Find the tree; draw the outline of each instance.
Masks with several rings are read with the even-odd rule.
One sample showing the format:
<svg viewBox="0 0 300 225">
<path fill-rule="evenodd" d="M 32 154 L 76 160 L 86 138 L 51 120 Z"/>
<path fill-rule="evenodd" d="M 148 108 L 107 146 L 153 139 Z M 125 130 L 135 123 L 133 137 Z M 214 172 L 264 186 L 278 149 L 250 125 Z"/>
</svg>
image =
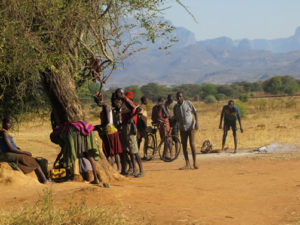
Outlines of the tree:
<svg viewBox="0 0 300 225">
<path fill-rule="evenodd" d="M 143 1 L 137 0 L 23 0 L 2 0 L 0 4 L 0 77 L 1 81 L 0 92 L 1 113 L 16 117 L 25 111 L 33 110 L 28 106 L 30 102 L 35 110 L 46 104 L 46 102 L 50 103 L 58 124 L 67 121 L 83 120 L 84 116 L 76 90 L 79 87 L 93 76 L 100 81 L 101 85 L 105 84 L 114 70 L 120 65 L 123 59 L 140 50 L 142 46 L 138 45 L 141 39 L 153 42 L 159 37 L 164 36 L 169 43 L 173 41 L 172 37 L 168 35 L 174 28 L 160 18 L 161 8 L 166 1 L 149 0 Z M 101 160 L 99 165 L 107 176 L 112 177 L 113 173 L 105 160 Z M 129 23 L 129 17 L 133 18 L 133 22 Z"/>
</svg>

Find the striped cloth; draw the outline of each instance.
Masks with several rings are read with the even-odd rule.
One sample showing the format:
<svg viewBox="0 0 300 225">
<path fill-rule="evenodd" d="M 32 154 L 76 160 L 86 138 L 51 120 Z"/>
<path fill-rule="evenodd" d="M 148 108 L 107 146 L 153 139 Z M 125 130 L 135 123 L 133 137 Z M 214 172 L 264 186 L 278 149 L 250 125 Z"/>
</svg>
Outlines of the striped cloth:
<svg viewBox="0 0 300 225">
<path fill-rule="evenodd" d="M 71 125 L 79 131 L 80 131 L 80 133 L 86 136 L 90 134 L 94 129 L 94 126 L 91 124 L 85 121 L 79 121 L 75 122 L 72 122 Z"/>
</svg>

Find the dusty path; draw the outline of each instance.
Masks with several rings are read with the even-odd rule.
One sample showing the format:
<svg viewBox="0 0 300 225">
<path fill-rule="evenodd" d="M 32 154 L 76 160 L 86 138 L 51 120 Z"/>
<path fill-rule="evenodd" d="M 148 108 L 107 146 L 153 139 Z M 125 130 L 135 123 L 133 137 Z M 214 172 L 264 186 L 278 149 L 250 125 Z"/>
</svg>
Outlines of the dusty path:
<svg viewBox="0 0 300 225">
<path fill-rule="evenodd" d="M 295 221 L 300 214 L 300 164 L 299 153 L 296 157 L 289 155 L 258 155 L 251 157 L 245 155 L 243 157 L 228 155 L 199 156 L 199 170 L 181 171 L 177 169 L 184 164 L 182 158 L 172 163 L 164 163 L 158 160 L 144 163 L 146 174 L 144 178 L 133 178 L 113 184 L 109 189 L 99 188 L 82 183 L 68 183 L 51 185 L 55 198 L 58 203 L 66 204 L 70 198 L 80 200 L 84 195 L 89 205 L 101 204 L 114 210 L 118 210 L 139 221 L 154 224 L 213 224 L 218 225 L 227 224 L 268 225 L 287 224 L 291 221 Z M 40 192 L 44 186 L 38 185 L 32 188 L 26 186 L 23 193 L 14 188 L 0 193 L 0 208 L 10 208 L 16 205 L 32 203 L 37 199 L 36 191 Z"/>
</svg>

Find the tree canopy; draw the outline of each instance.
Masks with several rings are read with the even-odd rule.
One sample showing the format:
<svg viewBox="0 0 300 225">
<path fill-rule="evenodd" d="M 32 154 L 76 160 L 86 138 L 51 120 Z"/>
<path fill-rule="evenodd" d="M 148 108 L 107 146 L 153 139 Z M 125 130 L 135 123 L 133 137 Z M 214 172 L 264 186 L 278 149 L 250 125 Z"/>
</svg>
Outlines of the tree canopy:
<svg viewBox="0 0 300 225">
<path fill-rule="evenodd" d="M 106 82 L 113 70 L 120 66 L 125 58 L 142 49 L 141 40 L 155 42 L 159 36 L 166 40 L 165 47 L 169 46 L 175 39 L 169 34 L 175 29 L 160 17 L 162 8 L 167 1 L 163 0 L 33 0 L 1 0 L 0 5 L 0 94 L 1 114 L 17 115 L 21 113 L 39 109 L 47 106 L 47 99 L 44 91 L 45 85 L 42 81 L 48 81 L 55 76 L 68 77 L 64 80 L 71 86 L 79 87 L 93 76 L 98 78 L 102 83 Z M 55 82 L 53 79 L 52 84 L 45 89 L 52 89 Z"/>
</svg>

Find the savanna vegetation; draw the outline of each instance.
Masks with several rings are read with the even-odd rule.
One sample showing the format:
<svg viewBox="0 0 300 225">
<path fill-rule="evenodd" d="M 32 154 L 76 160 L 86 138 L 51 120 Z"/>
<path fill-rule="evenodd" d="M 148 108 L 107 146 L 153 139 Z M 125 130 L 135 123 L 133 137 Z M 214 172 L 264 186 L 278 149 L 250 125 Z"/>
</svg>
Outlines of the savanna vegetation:
<svg viewBox="0 0 300 225">
<path fill-rule="evenodd" d="M 290 76 L 276 76 L 264 81 L 250 82 L 245 81 L 241 82 L 237 82 L 230 84 L 214 85 L 216 84 L 185 84 L 173 86 L 169 86 L 151 83 L 141 86 L 133 85 L 125 87 L 125 91 L 131 91 L 135 93 L 134 101 L 139 102 L 142 95 L 146 96 L 154 102 L 156 102 L 159 97 L 167 97 L 168 93 L 175 95 L 179 91 L 184 93 L 185 97 L 193 101 L 202 101 L 208 104 L 224 100 L 231 98 L 238 99 L 243 102 L 247 101 L 252 97 L 274 95 L 292 95 L 297 94 L 300 89 L 300 80 Z M 93 93 L 98 89 L 98 85 L 89 81 L 77 91 L 79 91 L 79 95 L 83 103 L 89 103 L 93 105 L 92 98 Z M 115 88 L 111 88 L 104 92 L 106 99 L 109 99 Z"/>
</svg>

